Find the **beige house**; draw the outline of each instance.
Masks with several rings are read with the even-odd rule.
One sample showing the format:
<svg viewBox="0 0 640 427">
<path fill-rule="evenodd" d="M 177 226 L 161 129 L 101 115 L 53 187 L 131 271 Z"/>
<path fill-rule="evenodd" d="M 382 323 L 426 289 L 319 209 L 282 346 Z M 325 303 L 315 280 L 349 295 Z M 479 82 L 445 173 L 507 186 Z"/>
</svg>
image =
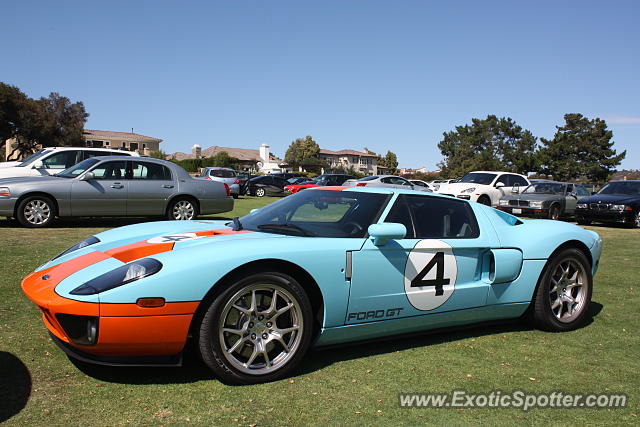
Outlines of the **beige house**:
<svg viewBox="0 0 640 427">
<path fill-rule="evenodd" d="M 363 152 L 347 149 L 345 150 L 335 151 L 324 149 L 320 149 L 319 159 L 327 164 L 329 168 L 334 168 L 341 167 L 346 170 L 352 168 L 356 171 L 369 175 L 375 175 L 383 172 L 383 167 L 377 165 L 378 156 L 365 148 Z"/>
<path fill-rule="evenodd" d="M 170 160 L 180 160 L 196 158 L 206 158 L 214 156 L 221 152 L 225 152 L 230 156 L 236 158 L 240 161 L 240 169 L 247 171 L 269 173 L 289 171 L 291 168 L 281 159 L 271 153 L 269 145 L 263 143 L 256 149 L 234 148 L 230 147 L 214 146 L 209 147 L 203 150 L 200 145 L 194 145 L 190 154 L 180 152 L 176 152 L 166 157 Z"/>
<path fill-rule="evenodd" d="M 151 152 L 159 150 L 159 145 L 162 139 L 156 138 L 134 133 L 85 129 L 83 132 L 83 137 L 85 141 L 85 146 L 96 148 L 105 148 L 118 149 L 128 151 L 135 151 L 143 155 L 148 156 Z M 15 139 L 9 139 L 5 145 L 5 157 L 7 160 L 15 148 Z M 13 158 L 10 160 L 21 160 L 18 158 Z"/>
<path fill-rule="evenodd" d="M 83 136 L 86 142 L 86 147 L 119 149 L 129 151 L 136 151 L 143 155 L 148 155 L 152 152 L 160 149 L 159 143 L 163 141 L 161 139 L 130 132 L 120 132 L 84 129 Z"/>
</svg>

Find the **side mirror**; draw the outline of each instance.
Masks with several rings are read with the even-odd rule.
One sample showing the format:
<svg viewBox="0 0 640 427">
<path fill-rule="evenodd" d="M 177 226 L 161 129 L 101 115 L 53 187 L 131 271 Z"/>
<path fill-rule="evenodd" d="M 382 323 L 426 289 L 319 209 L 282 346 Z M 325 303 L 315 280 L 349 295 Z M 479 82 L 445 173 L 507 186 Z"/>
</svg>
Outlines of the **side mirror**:
<svg viewBox="0 0 640 427">
<path fill-rule="evenodd" d="M 403 224 L 395 223 L 382 223 L 378 224 L 373 224 L 368 227 L 368 234 L 373 240 L 373 244 L 376 246 L 384 246 L 389 240 L 396 239 L 401 239 L 405 237 L 407 232 L 406 228 Z"/>
<path fill-rule="evenodd" d="M 570 193 L 570 197 L 571 196 L 577 199 L 578 197 L 577 192 L 574 191 Z"/>
<path fill-rule="evenodd" d="M 496 188 L 501 188 L 505 186 L 505 184 L 504 183 L 500 181 L 501 182 L 497 182 L 495 185 Z"/>
<path fill-rule="evenodd" d="M 43 169 L 43 162 L 40 160 L 38 160 L 33 163 L 33 168 L 36 169 Z"/>
<path fill-rule="evenodd" d="M 95 176 L 93 172 L 87 172 L 79 179 L 82 181 L 87 181 L 95 179 Z"/>
</svg>

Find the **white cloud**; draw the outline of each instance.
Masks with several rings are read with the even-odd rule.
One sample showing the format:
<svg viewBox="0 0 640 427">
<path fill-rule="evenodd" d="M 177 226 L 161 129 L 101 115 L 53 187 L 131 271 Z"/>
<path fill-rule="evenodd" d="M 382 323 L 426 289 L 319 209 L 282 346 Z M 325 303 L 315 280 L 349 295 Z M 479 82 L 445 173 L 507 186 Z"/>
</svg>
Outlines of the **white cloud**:
<svg viewBox="0 0 640 427">
<path fill-rule="evenodd" d="M 608 124 L 621 124 L 625 125 L 630 124 L 640 124 L 640 117 L 635 117 L 621 116 L 614 115 L 610 116 L 606 116 L 604 117 Z"/>
</svg>

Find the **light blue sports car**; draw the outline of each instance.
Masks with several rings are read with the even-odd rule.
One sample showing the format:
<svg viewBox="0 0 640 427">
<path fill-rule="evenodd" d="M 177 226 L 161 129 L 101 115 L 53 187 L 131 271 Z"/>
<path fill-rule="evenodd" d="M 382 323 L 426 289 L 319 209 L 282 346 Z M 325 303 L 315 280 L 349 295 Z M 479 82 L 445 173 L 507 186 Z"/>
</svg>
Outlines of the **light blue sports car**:
<svg viewBox="0 0 640 427">
<path fill-rule="evenodd" d="M 189 336 L 207 365 L 225 382 L 245 384 L 269 381 L 287 376 L 298 366 L 310 346 L 323 346 L 474 323 L 524 317 L 543 330 L 562 331 L 578 328 L 586 318 L 602 245 L 599 235 L 568 223 L 545 220 L 523 220 L 486 206 L 446 196 L 408 190 L 361 187 L 324 187 L 298 193 L 231 221 L 185 221 L 144 223 L 110 230 L 84 240 L 37 269 L 22 282 L 24 292 L 43 312 L 43 320 L 55 342 L 73 358 L 107 365 L 178 365 Z"/>
</svg>

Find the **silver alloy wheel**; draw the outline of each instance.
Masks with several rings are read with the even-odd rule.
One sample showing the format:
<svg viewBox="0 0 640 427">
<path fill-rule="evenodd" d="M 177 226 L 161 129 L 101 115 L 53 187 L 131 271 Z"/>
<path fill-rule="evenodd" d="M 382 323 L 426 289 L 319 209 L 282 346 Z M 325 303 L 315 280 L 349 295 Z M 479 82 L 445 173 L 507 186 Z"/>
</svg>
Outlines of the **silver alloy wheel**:
<svg viewBox="0 0 640 427">
<path fill-rule="evenodd" d="M 587 281 L 587 272 L 580 261 L 572 257 L 565 259 L 558 264 L 550 277 L 549 301 L 552 313 L 560 322 L 567 323 L 571 322 L 581 313 L 584 308 L 587 291 L 586 287 Z"/>
<path fill-rule="evenodd" d="M 274 284 L 259 284 L 246 287 L 229 299 L 222 312 L 218 327 L 219 331 L 218 338 L 224 355 L 228 362 L 241 372 L 252 375 L 264 375 L 275 371 L 285 366 L 296 353 L 302 340 L 303 320 L 302 310 L 298 301 L 286 289 Z"/>
<path fill-rule="evenodd" d="M 640 209 L 636 214 L 634 220 L 635 229 L 636 228 L 640 228 Z"/>
<path fill-rule="evenodd" d="M 28 202 L 24 208 L 23 212 L 25 217 L 26 221 L 33 225 L 41 225 L 47 222 L 51 216 L 51 208 L 47 202 L 41 199 L 35 199 Z"/>
<path fill-rule="evenodd" d="M 257 188 L 255 194 L 259 197 L 263 197 L 265 194 L 265 190 L 262 188 Z"/>
<path fill-rule="evenodd" d="M 186 200 L 181 200 L 173 205 L 172 213 L 174 220 L 190 220 L 194 218 L 195 209 L 193 205 L 190 201 Z"/>
</svg>

